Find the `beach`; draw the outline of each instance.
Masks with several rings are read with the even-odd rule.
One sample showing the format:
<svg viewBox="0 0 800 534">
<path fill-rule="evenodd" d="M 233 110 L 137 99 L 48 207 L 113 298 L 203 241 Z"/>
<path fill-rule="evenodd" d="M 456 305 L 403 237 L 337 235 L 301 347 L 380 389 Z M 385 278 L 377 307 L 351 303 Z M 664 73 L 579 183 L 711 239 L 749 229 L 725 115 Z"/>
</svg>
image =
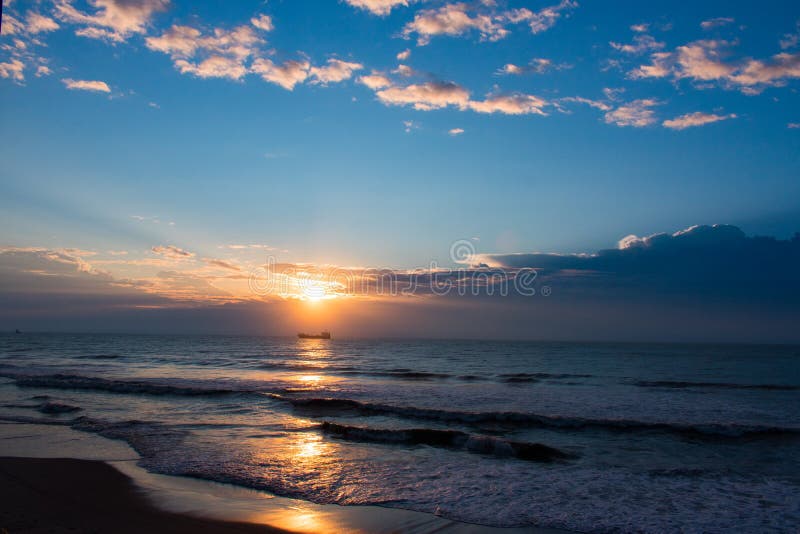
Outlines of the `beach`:
<svg viewBox="0 0 800 534">
<path fill-rule="evenodd" d="M 79 532 L 109 532 L 132 533 L 151 532 L 190 533 L 201 531 L 217 534 L 256 533 L 276 533 L 285 531 L 264 525 L 220 521 L 159 510 L 139 491 L 131 479 L 105 462 L 88 460 L 68 459 L 15 458 L 3 457 L 0 461 L 0 501 L 4 502 L 0 515 L 0 526 L 8 532 L 45 532 L 56 533 Z"/>
<path fill-rule="evenodd" d="M 321 533 L 331 532 L 356 534 L 400 532 L 455 532 L 471 534 L 559 534 L 567 531 L 543 528 L 523 528 L 501 529 L 453 521 L 431 514 L 372 506 L 351 506 L 321 505 L 221 483 L 150 473 L 136 464 L 141 458 L 127 444 L 59 426 L 0 422 L 0 500 L 5 504 L 0 510 L 0 527 L 10 532 L 160 532 L 263 533 L 276 532 Z"/>
</svg>

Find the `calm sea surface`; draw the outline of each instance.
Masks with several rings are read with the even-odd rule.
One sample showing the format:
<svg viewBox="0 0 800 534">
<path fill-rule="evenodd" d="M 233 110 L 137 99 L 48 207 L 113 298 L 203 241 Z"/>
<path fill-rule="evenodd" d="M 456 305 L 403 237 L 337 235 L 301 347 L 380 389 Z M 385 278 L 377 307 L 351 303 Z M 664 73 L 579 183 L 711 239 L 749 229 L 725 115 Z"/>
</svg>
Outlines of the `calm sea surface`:
<svg viewBox="0 0 800 534">
<path fill-rule="evenodd" d="M 587 531 L 658 532 L 797 531 L 800 521 L 800 346 L 533 343 L 433 341 L 298 340 L 290 338 L 21 334 L 0 336 L 0 420 L 63 425 L 127 442 L 142 456 L 141 465 L 150 471 L 226 482 L 322 503 L 371 504 L 425 511 L 460 520 L 496 526 L 545 526 Z"/>
</svg>

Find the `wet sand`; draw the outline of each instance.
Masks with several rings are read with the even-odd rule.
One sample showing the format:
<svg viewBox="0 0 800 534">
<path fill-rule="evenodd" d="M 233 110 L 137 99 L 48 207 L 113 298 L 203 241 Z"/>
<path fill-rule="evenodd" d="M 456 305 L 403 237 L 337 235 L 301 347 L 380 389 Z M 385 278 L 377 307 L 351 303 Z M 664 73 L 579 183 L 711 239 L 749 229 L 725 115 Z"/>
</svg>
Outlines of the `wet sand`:
<svg viewBox="0 0 800 534">
<path fill-rule="evenodd" d="M 564 531 L 531 527 L 519 528 L 495 528 L 449 520 L 432 514 L 377 506 L 344 506 L 317 504 L 296 499 L 276 496 L 266 492 L 192 478 L 151 473 L 136 464 L 141 457 L 125 443 L 74 430 L 67 426 L 0 422 L 0 534 L 24 532 L 44 533 L 81 532 L 150 532 L 154 533 L 211 532 L 288 532 L 354 534 L 384 534 L 402 532 L 417 534 L 437 533 L 480 534 L 564 534 Z"/>
<path fill-rule="evenodd" d="M 137 488 L 131 479 L 107 463 L 92 460 L 37 458 L 16 458 L 2 457 L 0 464 L 0 527 L 9 533 L 22 532 L 106 532 L 135 533 L 148 532 L 183 533 L 205 532 L 221 534 L 286 532 L 269 526 L 207 519 L 163 511 L 154 507 Z"/>
</svg>

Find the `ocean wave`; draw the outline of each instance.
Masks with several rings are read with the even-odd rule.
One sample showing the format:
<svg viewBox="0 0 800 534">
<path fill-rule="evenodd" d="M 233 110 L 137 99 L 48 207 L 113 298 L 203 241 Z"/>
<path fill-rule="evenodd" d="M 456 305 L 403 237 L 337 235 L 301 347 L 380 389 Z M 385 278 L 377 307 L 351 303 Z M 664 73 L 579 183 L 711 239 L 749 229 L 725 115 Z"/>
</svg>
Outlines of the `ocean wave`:
<svg viewBox="0 0 800 534">
<path fill-rule="evenodd" d="M 512 441 L 493 437 L 470 434 L 462 431 L 423 428 L 401 429 L 382 429 L 338 424 L 325 421 L 321 427 L 324 432 L 345 440 L 376 443 L 384 443 L 410 445 L 424 445 L 463 450 L 473 453 L 505 457 L 512 457 L 529 461 L 548 462 L 573 458 L 574 455 L 546 445 L 535 443 Z"/>
<path fill-rule="evenodd" d="M 29 417 L 31 416 L 4 414 L 0 414 L 0 421 L 7 423 L 36 424 L 34 425 L 63 426 L 71 426 L 74 422 L 74 420 L 65 420 L 49 418 Z"/>
<path fill-rule="evenodd" d="M 110 353 L 104 354 L 88 354 L 83 356 L 79 356 L 76 358 L 83 359 L 111 360 L 117 359 L 122 357 L 122 355 L 115 353 Z"/>
<path fill-rule="evenodd" d="M 3 376 L 13 379 L 18 387 L 33 387 L 59 389 L 93 390 L 117 393 L 188 396 L 224 395 L 245 392 L 240 390 L 215 386 L 209 387 L 189 385 L 168 384 L 143 380 L 122 380 L 66 374 L 36 375 L 2 374 Z"/>
<path fill-rule="evenodd" d="M 69 424 L 73 429 L 97 434 L 110 439 L 118 439 L 126 442 L 144 459 L 151 459 L 173 451 L 182 444 L 188 434 L 186 430 L 156 422 L 149 421 L 131 420 L 115 422 L 104 421 L 87 417 L 79 417 L 72 420 Z"/>
<path fill-rule="evenodd" d="M 677 381 L 638 381 L 633 384 L 640 387 L 681 389 L 696 388 L 740 389 L 763 390 L 786 391 L 793 391 L 800 390 L 800 386 L 780 384 L 752 384 L 709 382 Z"/>
<path fill-rule="evenodd" d="M 293 406 L 300 409 L 313 410 L 325 413 L 338 412 L 357 412 L 363 415 L 391 415 L 408 419 L 425 420 L 472 425 L 499 424 L 521 427 L 533 427 L 570 430 L 596 429 L 620 432 L 653 431 L 700 437 L 733 438 L 746 437 L 769 437 L 785 435 L 800 435 L 800 428 L 720 423 L 697 424 L 641 421 L 625 419 L 596 419 L 545 415 L 522 412 L 477 412 L 455 411 L 430 408 L 407 407 L 338 398 L 295 398 L 272 394 L 272 398 L 288 402 Z"/>
<path fill-rule="evenodd" d="M 46 402 L 37 407 L 37 410 L 42 413 L 54 415 L 57 414 L 71 413 L 82 410 L 80 407 L 62 403 L 54 402 Z"/>
<path fill-rule="evenodd" d="M 503 374 L 497 375 L 501 380 L 507 382 L 536 382 L 540 380 L 556 380 L 578 378 L 590 378 L 594 375 L 584 374 L 549 373 L 539 372 L 534 373 L 517 373 Z"/>
</svg>

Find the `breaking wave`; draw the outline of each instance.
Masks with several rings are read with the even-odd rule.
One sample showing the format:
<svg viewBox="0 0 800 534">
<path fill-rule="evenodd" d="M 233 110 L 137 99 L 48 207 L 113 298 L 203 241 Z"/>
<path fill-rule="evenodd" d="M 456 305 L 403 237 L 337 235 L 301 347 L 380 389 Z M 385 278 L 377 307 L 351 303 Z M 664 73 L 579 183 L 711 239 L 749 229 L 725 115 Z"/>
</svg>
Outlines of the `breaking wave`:
<svg viewBox="0 0 800 534">
<path fill-rule="evenodd" d="M 18 387 L 34 387 L 58 389 L 93 390 L 118 393 L 162 395 L 197 396 L 222 395 L 246 392 L 246 391 L 223 387 L 205 387 L 190 385 L 167 384 L 158 382 L 143 380 L 120 380 L 65 374 L 39 375 L 6 374 L 0 375 L 13 379 Z"/>
<path fill-rule="evenodd" d="M 640 387 L 681 389 L 696 388 L 761 390 L 776 391 L 793 391 L 800 390 L 800 386 L 780 384 L 750 384 L 730 383 L 708 382 L 678 381 L 638 381 L 633 384 Z"/>
<path fill-rule="evenodd" d="M 520 412 L 468 412 L 426 408 L 406 407 L 337 398 L 294 398 L 271 394 L 270 397 L 288 402 L 298 409 L 314 410 L 326 413 L 339 412 L 357 412 L 363 415 L 391 415 L 408 419 L 425 420 L 472 425 L 491 424 L 571 430 L 596 429 L 621 432 L 640 431 L 655 431 L 700 437 L 736 438 L 741 437 L 768 437 L 784 435 L 800 435 L 800 428 L 719 423 L 699 424 L 689 424 L 643 421 L 620 419 L 596 419 L 554 416 Z"/>
<path fill-rule="evenodd" d="M 514 457 L 523 460 L 545 462 L 574 458 L 574 455 L 543 444 L 513 441 L 487 436 L 476 435 L 456 430 L 447 430 L 423 428 L 401 429 L 382 429 L 345 425 L 329 422 L 323 422 L 321 427 L 324 432 L 346 440 L 364 442 L 430 446 L 464 450 L 473 453 L 505 457 Z"/>
</svg>

